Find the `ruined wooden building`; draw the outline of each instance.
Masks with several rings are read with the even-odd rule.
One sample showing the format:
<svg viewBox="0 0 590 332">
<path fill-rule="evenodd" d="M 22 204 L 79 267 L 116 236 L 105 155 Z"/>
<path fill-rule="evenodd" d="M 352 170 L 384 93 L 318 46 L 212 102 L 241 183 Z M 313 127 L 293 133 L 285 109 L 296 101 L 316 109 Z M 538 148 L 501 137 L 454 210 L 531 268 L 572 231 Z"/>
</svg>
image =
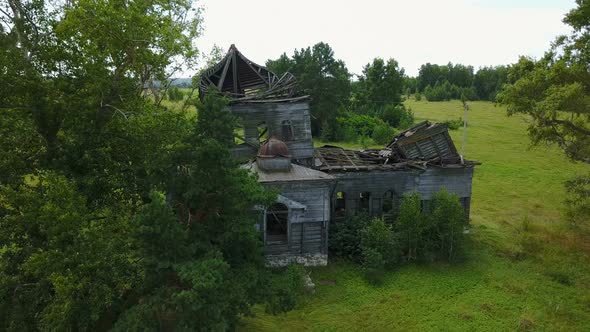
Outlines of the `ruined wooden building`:
<svg viewBox="0 0 590 332">
<path fill-rule="evenodd" d="M 310 265 L 327 265 L 330 221 L 337 222 L 348 215 L 363 211 L 373 215 L 395 216 L 404 193 L 415 191 L 420 193 L 425 205 L 437 191 L 443 188 L 458 195 L 467 213 L 470 208 L 472 180 L 475 162 L 464 160 L 460 157 L 449 135 L 446 125 L 423 122 L 393 137 L 391 143 L 382 149 L 354 151 L 335 146 L 314 147 L 311 132 L 309 98 L 298 94 L 296 78 L 288 73 L 280 77 L 247 59 L 232 45 L 227 54 L 220 62 L 205 71 L 200 80 L 199 91 L 201 98 L 213 86 L 231 99 L 229 109 L 240 121 L 241 127 L 237 129 L 236 144 L 232 152 L 235 157 L 244 161 L 243 167 L 258 174 L 259 182 L 280 192 L 274 205 L 265 208 L 258 226 L 262 234 L 268 262 L 272 265 L 283 265 L 294 262 Z"/>
</svg>

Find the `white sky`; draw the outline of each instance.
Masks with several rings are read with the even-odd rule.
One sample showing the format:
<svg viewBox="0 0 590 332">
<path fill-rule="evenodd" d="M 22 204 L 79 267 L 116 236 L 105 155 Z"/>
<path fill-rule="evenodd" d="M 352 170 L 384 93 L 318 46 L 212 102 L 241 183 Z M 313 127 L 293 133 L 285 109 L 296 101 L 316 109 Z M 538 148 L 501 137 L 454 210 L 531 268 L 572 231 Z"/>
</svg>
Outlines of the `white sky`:
<svg viewBox="0 0 590 332">
<path fill-rule="evenodd" d="M 196 44 L 204 53 L 208 53 L 212 45 L 216 44 L 227 50 L 232 43 L 250 60 L 263 65 L 268 58 L 276 58 L 284 52 L 292 56 L 293 50 L 309 46 L 321 41 L 327 42 L 334 50 L 336 58 L 344 60 L 351 73 L 360 74 L 363 66 L 375 57 L 395 58 L 410 76 L 416 75 L 420 65 L 427 62 L 441 64 L 449 62 L 473 65 L 476 69 L 481 66 L 514 63 L 520 54 L 539 58 L 548 49 L 552 40 L 559 34 L 567 33 L 569 29 L 561 22 L 565 13 L 576 6 L 574 0 L 411 0 L 404 1 L 350 0 L 301 0 L 291 1 L 269 0 L 202 0 L 205 31 Z"/>
</svg>

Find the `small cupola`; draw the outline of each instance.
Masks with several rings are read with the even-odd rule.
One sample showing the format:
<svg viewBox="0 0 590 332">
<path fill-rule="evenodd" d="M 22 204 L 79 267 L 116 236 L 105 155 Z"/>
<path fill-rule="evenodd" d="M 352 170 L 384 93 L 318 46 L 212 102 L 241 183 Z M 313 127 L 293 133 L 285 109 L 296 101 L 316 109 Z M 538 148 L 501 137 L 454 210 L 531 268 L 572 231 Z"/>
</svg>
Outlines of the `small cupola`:
<svg viewBox="0 0 590 332">
<path fill-rule="evenodd" d="M 256 158 L 257 165 L 261 170 L 270 172 L 277 171 L 289 171 L 291 166 L 291 156 L 287 144 L 281 140 L 274 136 L 273 136 L 261 145 Z"/>
</svg>

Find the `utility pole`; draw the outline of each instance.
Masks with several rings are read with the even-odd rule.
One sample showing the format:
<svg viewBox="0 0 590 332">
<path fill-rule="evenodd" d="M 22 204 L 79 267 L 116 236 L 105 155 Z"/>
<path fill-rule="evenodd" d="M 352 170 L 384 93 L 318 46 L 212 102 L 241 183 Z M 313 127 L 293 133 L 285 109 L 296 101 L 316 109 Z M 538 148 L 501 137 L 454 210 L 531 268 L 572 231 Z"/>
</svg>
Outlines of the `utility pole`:
<svg viewBox="0 0 590 332">
<path fill-rule="evenodd" d="M 461 164 L 464 164 L 465 147 L 466 143 L 466 136 L 467 116 L 467 112 L 469 108 L 464 95 L 462 95 L 461 98 L 462 103 L 464 112 L 463 117 L 463 136 L 461 152 L 460 159 L 461 157 Z"/>
</svg>

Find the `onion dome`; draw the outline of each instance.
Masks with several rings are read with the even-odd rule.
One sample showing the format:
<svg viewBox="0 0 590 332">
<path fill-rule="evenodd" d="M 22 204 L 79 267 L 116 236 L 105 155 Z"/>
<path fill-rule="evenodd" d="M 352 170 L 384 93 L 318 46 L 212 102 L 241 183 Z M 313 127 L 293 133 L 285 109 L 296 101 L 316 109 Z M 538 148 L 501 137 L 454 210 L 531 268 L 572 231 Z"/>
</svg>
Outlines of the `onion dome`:
<svg viewBox="0 0 590 332">
<path fill-rule="evenodd" d="M 261 145 L 257 155 L 257 157 L 267 158 L 280 157 L 291 158 L 287 144 L 281 140 L 273 136 Z"/>
<path fill-rule="evenodd" d="M 272 137 L 260 146 L 256 159 L 257 165 L 261 170 L 269 172 L 281 172 L 289 171 L 291 167 L 291 156 L 287 144 L 281 140 L 275 137 Z"/>
</svg>

